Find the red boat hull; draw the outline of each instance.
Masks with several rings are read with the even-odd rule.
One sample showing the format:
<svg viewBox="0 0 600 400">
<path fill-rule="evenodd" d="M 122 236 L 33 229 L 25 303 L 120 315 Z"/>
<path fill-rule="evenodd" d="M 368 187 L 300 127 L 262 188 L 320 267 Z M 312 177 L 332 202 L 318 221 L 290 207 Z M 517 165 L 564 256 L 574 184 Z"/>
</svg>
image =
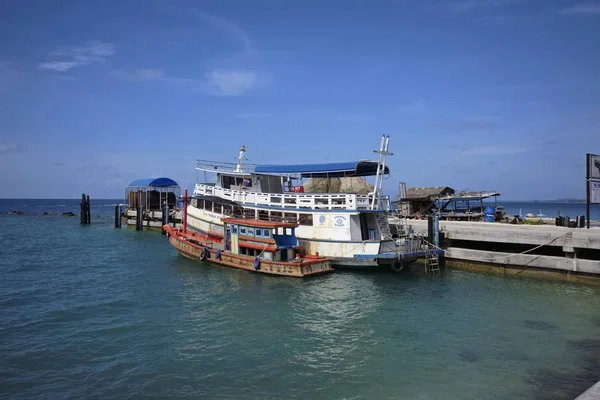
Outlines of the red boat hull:
<svg viewBox="0 0 600 400">
<path fill-rule="evenodd" d="M 169 236 L 169 241 L 181 255 L 193 260 L 204 261 L 224 266 L 262 273 L 283 276 L 302 277 L 325 273 L 333 271 L 330 260 L 324 257 L 306 256 L 298 261 L 289 262 L 273 261 L 260 258 L 257 266 L 256 257 L 231 253 L 223 250 L 222 241 L 211 241 L 207 235 L 182 231 L 165 225 L 165 230 Z"/>
</svg>

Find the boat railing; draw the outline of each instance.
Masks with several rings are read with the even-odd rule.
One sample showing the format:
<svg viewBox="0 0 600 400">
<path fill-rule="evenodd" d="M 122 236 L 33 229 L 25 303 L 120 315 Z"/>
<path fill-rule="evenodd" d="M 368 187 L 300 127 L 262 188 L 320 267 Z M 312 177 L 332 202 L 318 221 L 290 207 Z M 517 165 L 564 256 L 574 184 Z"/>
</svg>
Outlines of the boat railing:
<svg viewBox="0 0 600 400">
<path fill-rule="evenodd" d="M 373 195 L 369 195 L 346 193 L 269 193 L 253 192 L 229 189 L 197 183 L 194 190 L 194 195 L 206 195 L 219 197 L 244 204 L 258 204 L 285 209 L 342 210 L 370 210 L 373 199 Z M 378 196 L 375 202 L 375 209 L 389 211 L 389 196 Z"/>
<path fill-rule="evenodd" d="M 238 166 L 237 163 L 223 162 L 218 161 L 202 160 L 197 160 L 196 169 L 209 172 L 213 172 L 218 173 L 222 172 L 231 173 L 241 173 L 239 172 L 248 173 L 254 173 L 256 166 L 255 164 L 242 164 L 242 171 L 238 170 Z"/>
</svg>

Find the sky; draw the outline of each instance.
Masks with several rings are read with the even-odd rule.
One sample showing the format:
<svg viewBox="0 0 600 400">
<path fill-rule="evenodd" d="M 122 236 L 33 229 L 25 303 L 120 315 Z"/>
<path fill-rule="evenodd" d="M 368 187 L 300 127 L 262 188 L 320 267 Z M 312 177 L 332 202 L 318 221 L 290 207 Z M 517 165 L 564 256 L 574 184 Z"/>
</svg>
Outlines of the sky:
<svg viewBox="0 0 600 400">
<path fill-rule="evenodd" d="M 234 162 L 242 145 L 246 145 L 248 162 L 259 164 L 282 163 L 316 163 L 373 159 L 382 134 L 390 135 L 390 177 L 385 182 L 385 193 L 397 196 L 399 181 L 410 187 L 449 186 L 457 190 L 497 190 L 505 200 L 585 198 L 585 153 L 600 154 L 600 1 L 516 0 L 429 0 L 227 1 L 15 1 L 2 0 L 0 10 L 0 198 L 79 198 L 84 191 L 94 198 L 124 198 L 126 185 L 134 179 L 167 176 L 192 192 L 196 178 L 196 159 Z"/>
</svg>

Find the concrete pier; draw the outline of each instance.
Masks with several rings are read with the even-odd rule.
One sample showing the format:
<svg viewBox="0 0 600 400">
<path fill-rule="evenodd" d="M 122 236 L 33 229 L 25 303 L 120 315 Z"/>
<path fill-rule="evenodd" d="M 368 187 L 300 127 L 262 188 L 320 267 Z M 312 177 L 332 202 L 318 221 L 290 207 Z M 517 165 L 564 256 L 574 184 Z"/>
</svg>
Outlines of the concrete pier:
<svg viewBox="0 0 600 400">
<path fill-rule="evenodd" d="M 449 266 L 466 267 L 471 266 L 479 270 L 484 266 L 543 270 L 563 273 L 588 274 L 600 276 L 600 228 L 571 228 L 546 225 L 518 225 L 494 223 L 446 221 L 440 221 L 440 231 L 443 238 L 440 246 L 446 251 L 445 256 Z M 418 234 L 427 234 L 427 220 L 409 220 L 408 225 Z"/>
<path fill-rule="evenodd" d="M 600 400 L 600 382 L 598 382 L 592 386 L 576 398 L 575 400 Z"/>
</svg>

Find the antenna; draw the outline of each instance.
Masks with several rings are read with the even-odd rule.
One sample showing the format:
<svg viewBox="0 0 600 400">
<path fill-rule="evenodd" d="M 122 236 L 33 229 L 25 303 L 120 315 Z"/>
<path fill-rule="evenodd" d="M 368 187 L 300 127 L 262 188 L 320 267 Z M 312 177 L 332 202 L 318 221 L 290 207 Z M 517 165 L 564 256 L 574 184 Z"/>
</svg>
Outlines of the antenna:
<svg viewBox="0 0 600 400">
<path fill-rule="evenodd" d="M 389 152 L 389 143 L 390 139 L 389 136 L 382 135 L 381 142 L 379 150 L 373 150 L 373 152 L 378 153 L 379 157 L 377 171 L 375 181 L 373 196 L 371 206 L 371 210 L 375 210 L 375 204 L 376 198 L 379 204 L 379 197 L 381 196 L 383 188 L 383 176 L 385 173 L 386 161 L 388 155 L 393 155 L 393 153 Z"/>
<path fill-rule="evenodd" d="M 238 161 L 236 167 L 235 172 L 242 172 L 243 159 L 245 151 L 246 151 L 245 145 L 242 145 L 238 158 Z"/>
</svg>

